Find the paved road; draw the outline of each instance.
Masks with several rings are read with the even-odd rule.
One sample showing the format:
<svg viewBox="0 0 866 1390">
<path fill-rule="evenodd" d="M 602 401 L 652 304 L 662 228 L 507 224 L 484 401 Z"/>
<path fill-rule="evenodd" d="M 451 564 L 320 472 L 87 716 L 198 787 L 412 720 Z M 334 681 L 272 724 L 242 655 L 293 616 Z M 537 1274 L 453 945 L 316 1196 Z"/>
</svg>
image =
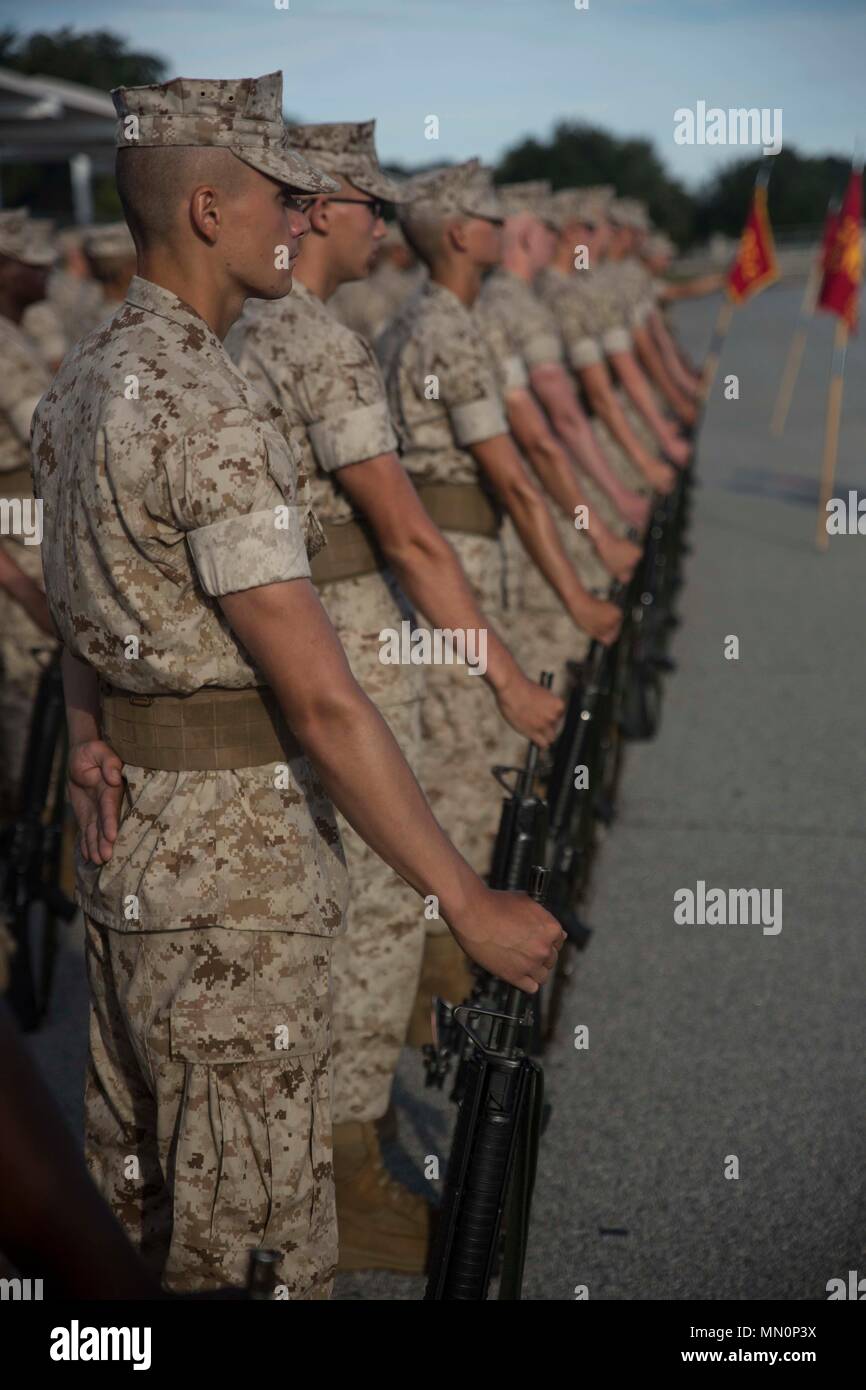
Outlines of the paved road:
<svg viewBox="0 0 866 1390">
<path fill-rule="evenodd" d="M 861 803 L 866 761 L 863 710 L 866 653 L 862 639 L 866 537 L 840 537 L 820 556 L 812 540 L 832 323 L 815 323 L 785 441 L 769 440 L 767 422 L 801 290 L 778 287 L 737 314 L 703 432 L 691 556 L 674 651 L 680 667 L 667 683 L 662 731 L 653 743 L 630 748 L 621 789 L 620 815 L 600 858 L 590 915 L 597 931 L 565 998 L 559 1038 L 544 1067 L 553 1111 L 541 1158 L 525 1292 L 531 1299 L 572 1299 L 577 1285 L 604 1299 L 823 1299 L 827 1280 L 866 1267 L 866 1139 L 863 1126 L 866 962 L 862 882 L 866 869 Z M 397 1081 L 402 1147 L 388 1152 L 394 1168 L 423 1191 L 425 1155 L 447 1156 L 450 1113 L 447 1101 L 423 1089 L 417 1056 L 405 1054 Z M 34 1046 L 78 1127 L 85 1002 L 79 951 L 73 941 L 64 958 L 62 1013 Z M 700 880 L 709 887 L 781 889 L 782 930 L 770 936 L 757 925 L 676 925 L 673 893 Z M 866 418 L 862 386 L 866 352 L 859 341 L 850 352 L 837 492 L 862 479 Z M 418 1299 L 423 1283 L 396 1275 L 363 1274 L 338 1279 L 339 1298 Z M 679 310 L 679 321 L 697 356 L 706 344 L 716 304 L 695 304 Z M 739 400 L 722 398 L 723 376 L 739 376 Z M 730 634 L 739 637 L 739 660 L 726 660 L 723 645 Z M 589 1050 L 574 1050 L 574 1028 L 589 1027 Z M 739 1161 L 739 1178 L 724 1177 L 730 1155 Z"/>
</svg>

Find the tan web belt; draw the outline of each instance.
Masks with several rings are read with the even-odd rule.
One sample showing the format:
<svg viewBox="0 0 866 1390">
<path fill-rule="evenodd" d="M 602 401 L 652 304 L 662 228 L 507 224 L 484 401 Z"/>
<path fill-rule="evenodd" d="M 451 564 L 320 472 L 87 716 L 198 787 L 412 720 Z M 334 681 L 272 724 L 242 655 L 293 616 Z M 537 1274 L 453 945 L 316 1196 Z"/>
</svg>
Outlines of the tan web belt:
<svg viewBox="0 0 866 1390">
<path fill-rule="evenodd" d="M 485 492 L 476 484 L 426 483 L 417 487 L 418 494 L 432 519 L 440 528 L 495 538 L 500 530 L 501 516 Z M 310 559 L 311 577 L 317 586 L 375 572 L 384 568 L 384 562 L 363 525 L 354 520 L 341 523 L 322 523 L 327 545 Z"/>
<path fill-rule="evenodd" d="M 267 687 L 254 687 L 238 690 L 208 687 L 185 696 L 165 695 L 140 695 L 100 682 L 101 733 L 125 763 L 150 769 L 177 771 L 216 771 L 243 768 L 288 760 L 301 754 L 301 747 L 285 723 L 273 692 Z"/>
<path fill-rule="evenodd" d="M 352 520 L 342 523 L 322 522 L 327 545 L 310 559 L 311 576 L 317 586 L 375 572 L 383 568 L 383 562 L 363 526 Z"/>
<path fill-rule="evenodd" d="M 425 483 L 418 486 L 418 493 L 425 507 L 433 520 L 441 530 L 449 530 L 495 538 L 499 533 L 501 525 L 501 513 L 481 487 L 473 483 L 464 484 L 448 483 Z"/>
</svg>

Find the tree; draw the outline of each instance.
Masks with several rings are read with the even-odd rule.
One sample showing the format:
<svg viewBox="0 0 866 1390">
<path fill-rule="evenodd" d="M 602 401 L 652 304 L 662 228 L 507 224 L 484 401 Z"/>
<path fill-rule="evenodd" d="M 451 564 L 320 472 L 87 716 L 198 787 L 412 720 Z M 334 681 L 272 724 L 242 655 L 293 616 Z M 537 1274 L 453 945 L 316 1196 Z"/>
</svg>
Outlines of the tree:
<svg viewBox="0 0 866 1390">
<path fill-rule="evenodd" d="M 163 80 L 167 67 L 163 59 L 154 55 L 128 49 L 122 38 L 106 30 L 76 33 L 68 26 L 53 33 L 35 33 L 23 38 L 11 29 L 0 30 L 0 65 L 28 76 L 52 77 L 81 84 L 107 93 L 112 87 L 150 84 Z M 64 164 L 24 163 L 3 167 L 3 198 L 8 205 L 27 204 L 35 212 L 68 220 L 71 203 L 68 167 Z M 93 186 L 95 214 L 99 219 L 110 219 L 122 216 L 112 175 L 94 177 Z"/>
<path fill-rule="evenodd" d="M 816 234 L 823 221 L 829 199 L 844 192 L 851 162 L 837 156 L 813 157 L 800 155 L 794 148 L 786 147 L 770 161 L 760 158 L 746 158 L 728 166 L 716 175 L 699 191 L 696 201 L 695 232 L 701 239 L 716 231 L 722 231 L 734 236 L 740 233 L 750 201 L 758 168 L 770 163 L 771 173 L 768 191 L 768 207 L 771 223 L 776 234 L 810 230 Z"/>
<path fill-rule="evenodd" d="M 150 84 L 162 81 L 167 69 L 165 61 L 155 55 L 128 50 L 124 39 L 106 30 L 76 33 L 69 26 L 52 33 L 37 32 L 24 38 L 11 29 L 0 31 L 0 65 L 27 75 L 53 77 L 92 87 L 106 92 L 113 87 Z"/>
<path fill-rule="evenodd" d="M 652 220 L 681 244 L 691 237 L 694 214 L 693 200 L 683 187 L 666 173 L 650 142 L 640 138 L 621 139 L 595 127 L 567 121 L 556 124 L 549 142 L 528 138 L 504 154 L 496 171 L 496 181 L 500 183 L 547 178 L 554 188 L 606 184 L 613 184 L 620 195 L 635 197 L 647 203 Z"/>
</svg>

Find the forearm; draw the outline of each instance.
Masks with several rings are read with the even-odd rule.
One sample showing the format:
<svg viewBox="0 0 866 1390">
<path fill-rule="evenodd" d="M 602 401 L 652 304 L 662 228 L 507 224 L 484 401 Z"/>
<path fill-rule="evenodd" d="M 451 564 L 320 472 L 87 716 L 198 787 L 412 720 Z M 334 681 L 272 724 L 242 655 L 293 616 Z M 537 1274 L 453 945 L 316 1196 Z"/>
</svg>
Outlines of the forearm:
<svg viewBox="0 0 866 1390">
<path fill-rule="evenodd" d="M 625 452 L 638 469 L 646 476 L 650 470 L 649 466 L 653 461 L 651 456 L 631 427 L 621 407 L 615 398 L 608 378 L 603 386 L 599 381 L 587 389 L 594 412 L 606 427 L 615 441 Z"/>
<path fill-rule="evenodd" d="M 650 331 L 645 326 L 634 331 L 634 340 L 639 359 L 647 375 L 664 397 L 672 409 L 680 416 L 689 413 L 691 403 L 683 393 L 670 371 L 662 353 Z"/>
<path fill-rule="evenodd" d="M 402 588 L 413 604 L 433 626 L 443 629 L 483 630 L 487 633 L 486 668 L 482 677 L 495 692 L 502 691 L 520 672 L 520 668 L 487 619 L 464 572 L 454 549 L 437 530 L 432 536 L 416 535 L 398 543 L 383 546 L 384 553 Z"/>
<path fill-rule="evenodd" d="M 656 310 L 650 317 L 649 326 L 666 366 L 672 377 L 690 397 L 696 397 L 700 390 L 700 379 L 689 371 L 679 353 L 677 346 L 660 313 Z"/>
<path fill-rule="evenodd" d="M 580 582 L 561 540 L 552 516 L 543 499 L 535 487 L 511 491 L 503 496 L 502 500 L 514 524 L 524 548 L 545 579 L 554 591 L 577 626 L 582 627 L 591 597 Z"/>
<path fill-rule="evenodd" d="M 317 769 L 323 787 L 335 805 L 373 851 L 422 896 L 436 895 L 443 918 L 452 925 L 464 916 L 469 902 L 480 886 L 480 881 L 443 833 L 385 720 L 370 699 L 359 688 L 342 699 L 324 700 L 313 716 L 296 722 L 294 730 Z M 280 697 L 279 681 L 274 688 Z"/>
<path fill-rule="evenodd" d="M 628 490 L 609 465 L 600 448 L 589 420 L 571 388 L 565 398 L 558 392 L 547 391 L 544 385 L 537 386 L 533 379 L 533 385 L 550 418 L 552 428 L 572 455 L 578 466 L 608 497 L 617 506 L 628 500 Z"/>
<path fill-rule="evenodd" d="M 629 398 L 646 421 L 662 447 L 666 444 L 670 436 L 671 426 L 659 409 L 643 372 L 631 353 L 615 353 L 610 356 L 611 363 Z"/>
<path fill-rule="evenodd" d="M 311 583 L 298 580 L 221 596 L 220 603 L 231 627 L 274 692 L 288 724 L 318 770 L 323 785 L 335 805 L 368 845 L 421 895 L 436 894 L 445 920 L 453 925 L 483 885 L 448 840 L 435 819 L 385 720 L 354 680 L 344 652 Z"/>
<path fill-rule="evenodd" d="M 46 597 L 43 591 L 35 581 L 21 570 L 4 580 L 3 589 L 23 608 L 34 624 L 47 634 L 53 637 L 58 636 L 50 613 Z"/>
<path fill-rule="evenodd" d="M 100 738 L 99 720 L 100 714 L 97 671 L 88 663 L 77 658 L 64 647 L 61 663 L 70 746 Z"/>
</svg>

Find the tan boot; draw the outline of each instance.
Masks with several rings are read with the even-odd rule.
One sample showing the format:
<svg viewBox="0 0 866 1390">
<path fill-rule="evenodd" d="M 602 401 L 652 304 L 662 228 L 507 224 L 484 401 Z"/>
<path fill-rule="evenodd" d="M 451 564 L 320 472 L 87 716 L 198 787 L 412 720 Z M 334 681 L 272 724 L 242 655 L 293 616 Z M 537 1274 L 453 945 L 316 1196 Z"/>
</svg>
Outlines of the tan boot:
<svg viewBox="0 0 866 1390">
<path fill-rule="evenodd" d="M 426 937 L 422 967 L 416 999 L 410 1019 L 406 1040 L 407 1046 L 420 1047 L 432 1041 L 431 1016 L 432 998 L 437 995 L 452 1004 L 461 1003 L 469 996 L 473 985 L 473 976 L 468 959 L 449 932 L 442 935 L 430 935 Z"/>
<path fill-rule="evenodd" d="M 333 1126 L 333 1143 L 339 1247 L 338 1270 L 385 1269 L 418 1274 L 424 1272 L 428 1256 L 431 1228 L 431 1206 L 424 1198 L 412 1193 L 389 1175 L 382 1162 L 375 1122 L 347 1122 Z"/>
</svg>

